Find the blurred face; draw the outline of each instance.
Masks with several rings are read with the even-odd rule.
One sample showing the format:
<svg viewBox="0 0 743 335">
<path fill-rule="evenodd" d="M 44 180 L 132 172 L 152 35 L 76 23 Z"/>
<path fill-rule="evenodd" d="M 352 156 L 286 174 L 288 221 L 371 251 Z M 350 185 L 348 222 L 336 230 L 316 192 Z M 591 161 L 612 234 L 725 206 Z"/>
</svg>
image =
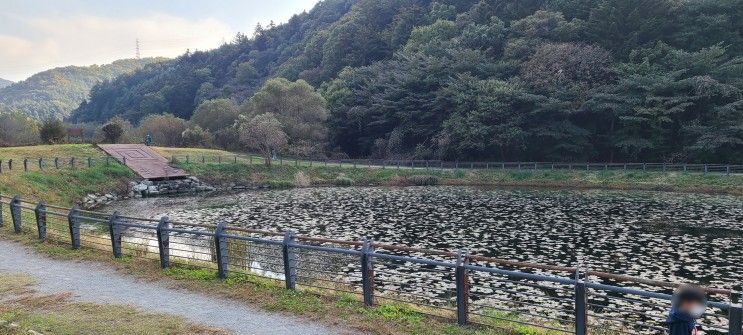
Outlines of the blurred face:
<svg viewBox="0 0 743 335">
<path fill-rule="evenodd" d="M 679 310 L 684 312 L 696 319 L 700 318 L 704 314 L 706 307 L 702 302 L 690 301 L 686 301 L 679 304 Z"/>
</svg>

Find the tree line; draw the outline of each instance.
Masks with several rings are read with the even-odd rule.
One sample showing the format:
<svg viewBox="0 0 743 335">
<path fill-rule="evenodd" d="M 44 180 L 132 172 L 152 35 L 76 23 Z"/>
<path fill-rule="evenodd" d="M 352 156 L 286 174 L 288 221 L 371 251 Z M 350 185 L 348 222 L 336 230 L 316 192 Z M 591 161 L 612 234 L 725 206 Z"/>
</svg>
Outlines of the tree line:
<svg viewBox="0 0 743 335">
<path fill-rule="evenodd" d="M 309 12 L 296 15 L 284 24 L 259 27 L 251 38 L 243 35 L 213 51 L 189 52 L 170 63 L 152 64 L 141 70 L 94 86 L 89 97 L 73 114 L 69 121 L 104 123 L 115 116 L 136 125 L 167 113 L 183 121 L 182 145 L 204 137 L 211 145 L 225 147 L 250 141 L 250 131 L 277 133 L 270 150 L 302 155 L 475 160 L 584 161 L 743 162 L 743 0 L 706 1 L 640 0 L 437 0 L 325 0 Z M 220 119 L 219 126 L 206 124 Z"/>
</svg>

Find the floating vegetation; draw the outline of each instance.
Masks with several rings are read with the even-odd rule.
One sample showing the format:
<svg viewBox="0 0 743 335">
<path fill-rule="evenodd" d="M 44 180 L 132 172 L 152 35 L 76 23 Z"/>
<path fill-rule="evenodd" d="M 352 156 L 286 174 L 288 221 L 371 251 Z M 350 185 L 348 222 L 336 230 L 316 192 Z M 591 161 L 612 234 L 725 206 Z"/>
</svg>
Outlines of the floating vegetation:
<svg viewBox="0 0 743 335">
<path fill-rule="evenodd" d="M 208 199 L 195 199 L 189 204 L 174 199 L 175 207 L 169 207 L 168 199 L 144 200 L 123 205 L 140 212 L 144 206 L 158 208 L 157 215 L 166 215 L 175 221 L 206 222 L 225 221 L 232 225 L 279 231 L 290 229 L 299 234 L 353 240 L 367 237 L 380 242 L 425 248 L 451 250 L 465 249 L 474 254 L 538 263 L 571 266 L 580 265 L 589 269 L 675 282 L 692 282 L 724 288 L 732 288 L 743 280 L 743 248 L 743 208 L 740 197 L 654 192 L 494 189 L 436 186 L 396 188 L 319 188 L 261 191 Z M 379 289 L 424 299 L 429 305 L 450 306 L 455 302 L 452 287 L 453 273 L 445 269 L 410 269 L 403 264 L 376 264 Z M 525 315 L 533 310 L 523 307 L 531 303 L 555 309 L 564 305 L 558 301 L 571 295 L 558 289 L 539 289 L 484 276 L 473 278 L 474 305 L 514 308 Z M 329 278 L 358 287 L 358 278 L 351 275 L 360 271 L 355 258 L 318 264 L 314 269 L 326 271 Z M 503 290 L 527 292 L 546 297 L 524 300 L 509 296 L 510 304 L 500 303 L 493 294 Z M 620 302 L 595 296 L 590 297 L 602 313 L 610 313 L 615 307 L 627 307 Z M 661 320 L 667 306 L 659 305 L 645 314 Z M 709 324 L 723 325 L 725 321 L 721 313 L 707 318 Z M 278 269 L 267 269 L 259 258 L 263 271 L 282 271 Z M 551 315 L 561 318 L 568 316 L 561 312 Z M 318 255 L 314 262 L 322 263 Z"/>
</svg>

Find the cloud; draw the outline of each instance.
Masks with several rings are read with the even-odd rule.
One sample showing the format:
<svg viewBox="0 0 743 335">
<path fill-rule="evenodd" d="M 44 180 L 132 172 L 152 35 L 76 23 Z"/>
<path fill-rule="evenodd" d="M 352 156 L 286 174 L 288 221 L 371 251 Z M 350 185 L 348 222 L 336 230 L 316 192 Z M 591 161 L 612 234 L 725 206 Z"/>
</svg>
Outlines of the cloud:
<svg viewBox="0 0 743 335">
<path fill-rule="evenodd" d="M 81 16 L 68 18 L 58 17 L 34 18 L 23 21 L 30 33 L 24 37 L 6 34 L 0 36 L 0 77 L 13 80 L 20 80 L 36 72 L 59 66 L 101 64 L 124 58 L 133 58 L 135 54 L 135 40 L 139 38 L 142 57 L 162 56 L 173 57 L 184 53 L 186 49 L 197 50 L 205 50 L 219 46 L 223 41 L 231 39 L 235 33 L 228 25 L 216 19 L 208 18 L 190 20 L 184 18 L 161 14 L 152 14 L 147 16 L 135 18 L 116 18 L 97 16 Z"/>
</svg>

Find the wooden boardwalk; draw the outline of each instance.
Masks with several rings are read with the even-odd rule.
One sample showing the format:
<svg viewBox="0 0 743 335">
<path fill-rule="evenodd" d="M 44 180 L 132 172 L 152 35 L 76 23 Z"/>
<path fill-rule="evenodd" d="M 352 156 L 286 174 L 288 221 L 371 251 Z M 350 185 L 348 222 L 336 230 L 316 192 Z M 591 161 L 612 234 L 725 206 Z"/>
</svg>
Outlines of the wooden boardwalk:
<svg viewBox="0 0 743 335">
<path fill-rule="evenodd" d="M 179 169 L 174 168 L 169 165 L 167 159 L 157 153 L 149 147 L 142 144 L 102 144 L 98 146 L 108 154 L 129 167 L 143 178 L 156 180 L 160 179 L 181 178 L 189 177 L 187 173 Z"/>
</svg>

